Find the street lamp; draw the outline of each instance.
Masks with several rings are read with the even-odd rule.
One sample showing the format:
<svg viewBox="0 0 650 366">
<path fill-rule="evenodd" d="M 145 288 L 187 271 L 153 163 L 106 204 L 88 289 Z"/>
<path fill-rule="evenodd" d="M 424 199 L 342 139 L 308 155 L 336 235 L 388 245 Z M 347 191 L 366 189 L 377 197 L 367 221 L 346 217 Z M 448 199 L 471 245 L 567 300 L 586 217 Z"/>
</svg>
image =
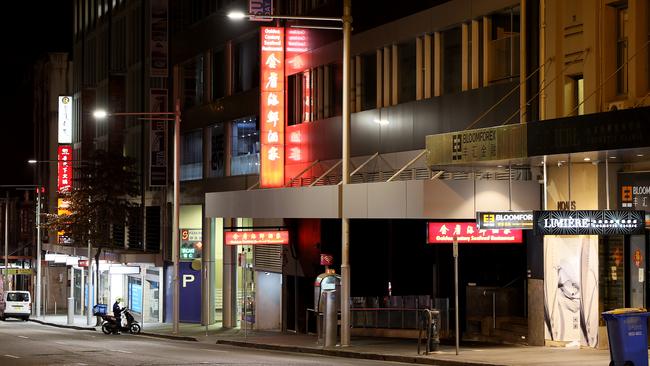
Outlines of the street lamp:
<svg viewBox="0 0 650 366">
<path fill-rule="evenodd" d="M 144 120 L 155 121 L 174 121 L 174 156 L 173 163 L 174 167 L 173 172 L 173 205 L 174 209 L 173 214 L 172 256 L 173 262 L 173 323 L 172 332 L 179 335 L 179 306 L 180 292 L 179 281 L 179 229 L 180 175 L 180 152 L 179 148 L 180 144 L 180 100 L 176 99 L 174 112 L 120 112 L 110 113 L 104 110 L 97 110 L 93 112 L 93 116 L 97 119 L 103 119 L 110 116 L 145 116 Z M 173 117 L 168 119 L 164 116 Z"/>
<path fill-rule="evenodd" d="M 230 12 L 227 16 L 235 20 L 254 17 L 274 19 L 342 22 L 343 42 L 342 64 L 343 68 L 343 87 L 342 97 L 343 101 L 342 112 L 342 179 L 339 194 L 341 207 L 343 207 L 343 194 L 344 188 L 349 182 L 349 178 L 350 142 L 349 137 L 351 116 L 350 111 L 350 44 L 352 19 L 351 12 L 351 0 L 343 0 L 343 17 L 339 17 L 286 16 L 245 14 L 239 11 Z M 345 217 L 342 209 L 342 247 L 341 270 L 341 287 L 342 291 L 341 298 L 341 346 L 350 346 L 350 311 L 349 307 L 350 289 L 349 240 L 349 219 Z M 342 29 L 331 27 L 312 27 L 323 29 Z"/>
</svg>

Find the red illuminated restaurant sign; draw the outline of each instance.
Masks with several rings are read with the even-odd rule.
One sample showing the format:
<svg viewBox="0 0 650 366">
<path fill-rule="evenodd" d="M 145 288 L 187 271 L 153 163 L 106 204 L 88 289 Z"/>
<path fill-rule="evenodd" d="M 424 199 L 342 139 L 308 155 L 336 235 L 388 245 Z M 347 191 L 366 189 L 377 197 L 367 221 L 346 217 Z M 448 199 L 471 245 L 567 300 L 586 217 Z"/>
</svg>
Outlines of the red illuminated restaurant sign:
<svg viewBox="0 0 650 366">
<path fill-rule="evenodd" d="M 287 245 L 289 242 L 289 233 L 285 229 L 280 231 L 262 231 L 230 232 L 225 232 L 225 245 Z"/>
<path fill-rule="evenodd" d="M 72 152 L 71 145 L 58 145 L 58 181 L 57 190 L 59 193 L 68 192 L 70 191 L 72 183 L 72 168 L 71 164 L 72 156 Z"/>
<path fill-rule="evenodd" d="M 260 104 L 261 134 L 261 148 L 260 187 L 265 188 L 282 187 L 284 183 L 284 111 L 285 107 L 284 92 L 284 28 L 274 27 L 261 27 L 261 81 L 260 85 L 261 93 Z"/>
<path fill-rule="evenodd" d="M 427 244 L 435 244 L 452 243 L 455 235 L 458 239 L 458 243 L 477 244 L 483 244 L 488 243 L 492 244 L 509 243 L 522 243 L 522 230 L 516 229 L 478 229 L 475 223 L 471 222 L 428 222 Z"/>
</svg>

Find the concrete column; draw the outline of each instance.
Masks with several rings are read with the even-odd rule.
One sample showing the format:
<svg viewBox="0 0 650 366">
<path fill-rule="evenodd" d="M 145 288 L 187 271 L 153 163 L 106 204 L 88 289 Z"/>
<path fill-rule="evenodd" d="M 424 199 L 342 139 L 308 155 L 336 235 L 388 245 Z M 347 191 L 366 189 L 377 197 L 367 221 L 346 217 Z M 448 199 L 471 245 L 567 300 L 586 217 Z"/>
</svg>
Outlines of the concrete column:
<svg viewBox="0 0 650 366">
<path fill-rule="evenodd" d="M 432 38 L 430 34 L 426 34 L 423 39 L 424 47 L 424 98 L 432 98 L 432 88 L 433 77 L 432 69 L 433 71 L 432 58 Z"/>
<path fill-rule="evenodd" d="M 527 107 L 527 82 L 526 84 L 527 70 L 526 66 L 527 56 L 526 29 L 527 25 L 526 19 L 527 15 L 527 0 L 521 0 L 520 5 L 520 37 L 519 41 L 520 45 L 519 59 L 520 77 L 519 81 L 520 83 L 520 123 L 524 123 L 526 121 Z"/>
<path fill-rule="evenodd" d="M 469 48 L 469 27 L 467 23 L 463 23 L 461 26 L 461 65 L 462 63 L 461 72 L 461 85 L 462 91 L 468 90 L 470 85 L 470 76 L 469 74 L 470 70 L 469 55 L 470 57 Z"/>
<path fill-rule="evenodd" d="M 489 16 L 484 16 L 483 19 L 483 85 L 484 87 L 489 85 L 490 76 L 489 68 L 490 70 L 490 54 L 491 32 L 491 20 Z"/>
<path fill-rule="evenodd" d="M 201 301 L 202 307 L 202 325 L 211 324 L 214 322 L 214 301 L 212 287 L 213 289 L 213 279 L 210 275 L 211 270 L 214 266 L 214 255 L 212 239 L 212 231 L 211 218 L 205 218 L 205 206 L 203 206 L 202 213 L 203 218 L 202 231 L 202 297 Z"/>
<path fill-rule="evenodd" d="M 442 38 L 440 32 L 434 32 L 434 65 L 433 90 L 434 96 L 440 96 L 442 93 Z"/>
<path fill-rule="evenodd" d="M 386 107 L 391 105 L 391 47 L 387 46 L 383 48 L 383 71 L 382 69 L 383 77 L 383 106 Z"/>
<path fill-rule="evenodd" d="M 398 46 L 394 44 L 391 48 L 391 67 L 390 71 L 391 75 L 391 105 L 397 105 L 399 100 L 399 82 L 400 84 L 399 75 L 399 53 Z"/>
<path fill-rule="evenodd" d="M 416 40 L 416 100 L 420 100 L 423 99 L 423 37 L 417 37 Z"/>
<path fill-rule="evenodd" d="M 471 36 L 472 42 L 471 53 L 472 57 L 471 68 L 471 88 L 474 89 L 478 88 L 480 85 L 480 81 L 479 77 L 481 64 L 480 63 L 480 47 L 479 49 L 480 41 L 480 33 L 479 28 L 480 22 L 477 20 L 472 20 L 471 29 Z"/>
<path fill-rule="evenodd" d="M 223 328 L 234 328 L 236 324 L 236 266 L 237 268 L 236 253 L 237 247 L 231 246 L 224 246 L 223 250 L 224 254 L 223 275 Z M 224 219 L 224 222 L 231 222 L 228 226 L 232 226 L 232 220 Z"/>
<path fill-rule="evenodd" d="M 379 48 L 381 49 L 376 50 L 376 79 L 377 83 L 376 92 L 376 102 L 377 100 L 376 107 L 381 109 L 384 105 L 383 100 L 383 92 L 384 88 L 383 75 L 384 77 L 383 68 L 383 48 Z"/>
</svg>

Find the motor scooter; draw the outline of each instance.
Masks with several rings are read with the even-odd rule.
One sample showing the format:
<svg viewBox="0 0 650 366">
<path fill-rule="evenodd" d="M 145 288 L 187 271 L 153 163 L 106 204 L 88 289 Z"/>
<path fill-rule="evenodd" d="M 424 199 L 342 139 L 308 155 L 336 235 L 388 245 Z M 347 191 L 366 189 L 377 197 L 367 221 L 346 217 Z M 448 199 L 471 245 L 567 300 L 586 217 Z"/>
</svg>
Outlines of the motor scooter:
<svg viewBox="0 0 650 366">
<path fill-rule="evenodd" d="M 123 308 L 122 313 L 126 319 L 126 325 L 118 324 L 116 319 L 114 316 L 105 314 L 106 315 L 100 315 L 103 321 L 102 326 L 102 330 L 104 334 L 108 334 L 115 333 L 123 331 L 125 332 L 127 331 L 132 334 L 139 334 L 141 331 L 141 327 L 138 321 L 136 321 L 134 317 L 127 308 Z"/>
</svg>

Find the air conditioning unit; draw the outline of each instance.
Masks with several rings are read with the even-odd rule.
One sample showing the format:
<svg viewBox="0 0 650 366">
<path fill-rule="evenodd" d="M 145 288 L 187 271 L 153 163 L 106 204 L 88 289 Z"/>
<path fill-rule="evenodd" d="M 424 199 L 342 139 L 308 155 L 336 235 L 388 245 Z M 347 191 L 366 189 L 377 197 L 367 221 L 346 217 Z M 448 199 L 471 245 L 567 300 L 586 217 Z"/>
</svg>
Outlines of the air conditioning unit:
<svg viewBox="0 0 650 366">
<path fill-rule="evenodd" d="M 610 102 L 606 104 L 606 111 L 613 111 L 620 110 L 628 108 L 628 105 L 626 100 L 619 100 L 621 101 L 616 101 Z"/>
</svg>

